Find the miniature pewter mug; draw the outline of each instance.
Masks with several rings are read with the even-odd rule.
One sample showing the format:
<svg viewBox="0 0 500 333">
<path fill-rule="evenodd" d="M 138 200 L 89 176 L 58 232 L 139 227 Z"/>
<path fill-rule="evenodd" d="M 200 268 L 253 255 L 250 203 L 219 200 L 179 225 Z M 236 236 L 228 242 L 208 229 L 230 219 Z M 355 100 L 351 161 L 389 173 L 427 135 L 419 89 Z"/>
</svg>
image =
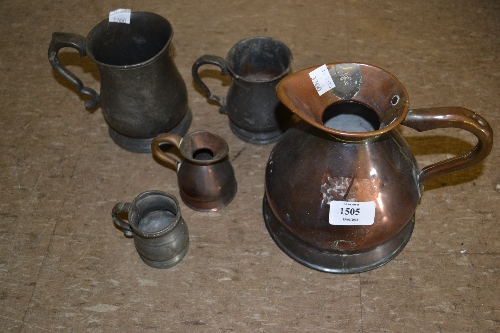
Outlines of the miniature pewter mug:
<svg viewBox="0 0 500 333">
<path fill-rule="evenodd" d="M 150 190 L 140 194 L 130 203 L 119 203 L 115 205 L 112 211 L 112 217 L 115 224 L 124 231 L 125 236 L 129 237 L 133 236 L 136 249 L 141 259 L 148 265 L 155 268 L 169 268 L 180 262 L 187 253 L 189 244 L 188 228 L 181 216 L 179 204 L 175 197 L 164 192 L 154 190 Z M 121 214 L 128 213 L 128 222 L 122 219 Z"/>
<path fill-rule="evenodd" d="M 281 101 L 302 120 L 284 134 L 271 152 L 265 174 L 264 218 L 270 234 L 281 249 L 294 259 L 310 268 L 333 273 L 358 273 L 381 266 L 395 257 L 409 241 L 415 222 L 414 213 L 423 191 L 424 182 L 432 178 L 471 166 L 483 160 L 492 150 L 493 132 L 487 121 L 475 112 L 459 107 L 444 107 L 420 109 L 409 109 L 409 97 L 404 87 L 392 74 L 371 65 L 351 63 L 326 64 L 323 71 L 333 82 L 321 96 L 316 89 L 322 86 L 316 75 L 310 75 L 314 68 L 301 70 L 283 79 L 276 89 Z M 472 133 L 479 140 L 475 147 L 462 155 L 432 164 L 420 169 L 409 146 L 397 129 L 400 124 L 421 131 L 443 128 L 458 128 Z"/>
<path fill-rule="evenodd" d="M 237 43 L 229 50 L 226 59 L 217 56 L 209 55 L 202 56 L 193 64 L 192 75 L 195 82 L 205 93 L 208 100 L 214 101 L 220 105 L 220 112 L 228 115 L 230 128 L 235 135 L 242 140 L 255 144 L 266 144 L 276 141 L 289 125 L 292 114 L 281 104 L 276 95 L 275 90 L 277 83 L 284 77 L 290 73 L 292 54 L 289 48 L 283 42 L 267 37 L 255 37 L 242 40 Z M 198 73 L 198 69 L 205 64 L 220 66 L 222 75 L 230 75 L 231 82 L 226 98 L 221 98 L 212 94 L 209 89 L 201 79 Z"/>
<path fill-rule="evenodd" d="M 87 109 L 92 110 L 100 103 L 104 117 L 109 126 L 109 133 L 114 142 L 124 149 L 134 152 L 149 152 L 152 139 L 158 134 L 168 132 L 184 135 L 190 126 L 192 115 L 188 107 L 186 86 L 174 63 L 170 46 L 173 33 L 172 25 L 164 18 L 154 13 L 136 12 L 131 13 L 130 24 L 110 22 L 106 19 L 93 28 L 86 38 L 77 34 L 56 32 L 52 36 L 48 51 L 49 61 L 55 70 L 76 87 L 78 94 L 91 97 L 84 102 Z M 66 47 L 74 48 L 79 51 L 81 57 L 88 55 L 91 60 L 96 63 L 99 70 L 101 82 L 100 96 L 90 88 L 84 86 L 78 78 L 61 64 L 58 55 L 59 50 Z"/>
<path fill-rule="evenodd" d="M 168 133 L 158 135 L 152 142 L 153 156 L 166 165 L 176 170 L 180 195 L 184 203 L 192 209 L 200 211 L 217 211 L 231 202 L 237 191 L 237 183 L 234 175 L 234 171 L 228 159 L 229 147 L 223 138 L 206 131 L 199 131 L 188 134 L 183 138 L 174 134 Z M 160 149 L 163 144 L 171 144 L 182 154 L 182 161 Z"/>
</svg>

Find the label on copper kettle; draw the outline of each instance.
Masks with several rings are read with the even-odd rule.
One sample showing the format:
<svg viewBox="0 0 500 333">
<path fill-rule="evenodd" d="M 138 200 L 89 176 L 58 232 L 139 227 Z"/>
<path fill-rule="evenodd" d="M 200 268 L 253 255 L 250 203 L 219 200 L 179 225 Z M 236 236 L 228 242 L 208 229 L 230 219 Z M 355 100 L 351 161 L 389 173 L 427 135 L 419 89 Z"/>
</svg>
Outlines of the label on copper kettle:
<svg viewBox="0 0 500 333">
<path fill-rule="evenodd" d="M 326 65 L 325 64 L 308 73 L 316 90 L 320 96 L 332 89 L 336 87 Z"/>
<path fill-rule="evenodd" d="M 374 201 L 364 202 L 333 201 L 329 202 L 330 207 L 329 218 L 329 223 L 332 225 L 371 225 L 374 223 L 375 215 L 375 208 L 376 206 Z"/>
<path fill-rule="evenodd" d="M 117 9 L 115 10 L 110 12 L 109 15 L 109 22 L 122 23 L 126 24 L 130 24 L 131 9 Z"/>
</svg>

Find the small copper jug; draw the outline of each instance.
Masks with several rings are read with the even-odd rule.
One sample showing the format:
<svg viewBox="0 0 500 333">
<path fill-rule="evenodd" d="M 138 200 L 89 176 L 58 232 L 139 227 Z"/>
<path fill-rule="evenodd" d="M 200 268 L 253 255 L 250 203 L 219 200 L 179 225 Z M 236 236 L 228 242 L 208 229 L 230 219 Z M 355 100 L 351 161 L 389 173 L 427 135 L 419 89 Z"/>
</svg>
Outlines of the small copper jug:
<svg viewBox="0 0 500 333">
<path fill-rule="evenodd" d="M 206 131 L 195 131 L 183 137 L 170 133 L 159 134 L 152 142 L 151 147 L 154 157 L 166 165 L 177 171 L 178 184 L 181 198 L 186 205 L 195 210 L 202 211 L 216 211 L 230 203 L 237 192 L 237 184 L 232 166 L 229 161 L 228 156 L 229 148 L 224 139 L 219 136 Z M 168 154 L 160 148 L 165 144 L 170 144 L 177 148 L 183 158 L 180 160 L 172 154 Z"/>
<path fill-rule="evenodd" d="M 409 241 L 414 225 L 414 213 L 422 193 L 424 182 L 435 177 L 471 166 L 483 160 L 491 151 L 493 134 L 488 122 L 473 111 L 457 107 L 409 109 L 409 96 L 402 84 L 390 73 L 371 65 L 351 63 L 335 63 L 322 66 L 324 75 L 320 81 L 314 68 L 304 69 L 283 79 L 278 85 L 277 94 L 281 101 L 302 120 L 284 134 L 271 152 L 265 174 L 264 218 L 268 229 L 275 242 L 292 258 L 311 268 L 332 273 L 356 273 L 379 267 L 394 258 Z M 407 143 L 396 129 L 399 124 L 421 131 L 452 127 L 469 131 L 477 137 L 478 144 L 465 154 L 432 164 L 420 170 Z"/>
</svg>

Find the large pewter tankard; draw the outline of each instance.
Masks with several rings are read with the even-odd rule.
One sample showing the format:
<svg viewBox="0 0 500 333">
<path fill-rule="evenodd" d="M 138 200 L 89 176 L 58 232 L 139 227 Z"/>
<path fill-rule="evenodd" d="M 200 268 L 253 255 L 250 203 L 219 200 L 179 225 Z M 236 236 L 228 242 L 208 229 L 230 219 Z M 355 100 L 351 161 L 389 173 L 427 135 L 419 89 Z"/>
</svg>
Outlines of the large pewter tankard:
<svg viewBox="0 0 500 333">
<path fill-rule="evenodd" d="M 114 142 L 124 149 L 135 152 L 151 152 L 151 140 L 160 133 L 170 132 L 183 136 L 189 128 L 192 116 L 188 106 L 186 85 L 174 63 L 170 44 L 173 36 L 172 25 L 164 18 L 158 14 L 143 12 L 131 12 L 130 24 L 110 22 L 106 19 L 93 28 L 86 38 L 77 34 L 56 32 L 52 36 L 48 51 L 49 61 L 55 70 L 76 87 L 78 94 L 86 96 L 85 107 L 91 111 L 100 103 L 104 117 L 109 126 L 109 133 Z M 77 49 L 81 57 L 88 55 L 91 60 L 96 63 L 99 70 L 101 83 L 100 95 L 90 88 L 84 86 L 78 78 L 61 64 L 58 55 L 59 50 L 66 47 Z"/>
</svg>

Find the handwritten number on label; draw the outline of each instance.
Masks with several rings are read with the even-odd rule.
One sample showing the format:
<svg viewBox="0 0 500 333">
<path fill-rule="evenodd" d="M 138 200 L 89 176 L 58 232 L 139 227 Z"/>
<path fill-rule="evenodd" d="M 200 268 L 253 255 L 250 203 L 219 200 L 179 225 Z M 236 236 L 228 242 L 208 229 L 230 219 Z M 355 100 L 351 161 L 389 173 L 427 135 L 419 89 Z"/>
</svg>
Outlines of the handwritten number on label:
<svg viewBox="0 0 500 333">
<path fill-rule="evenodd" d="M 309 73 L 312 82 L 316 90 L 320 96 L 327 92 L 335 87 L 335 85 L 326 65 L 322 65 Z"/>
<path fill-rule="evenodd" d="M 116 9 L 118 10 L 111 11 L 109 14 L 109 22 L 126 24 L 130 24 L 131 10 L 129 9 Z"/>
<path fill-rule="evenodd" d="M 319 92 L 321 89 L 321 85 L 316 76 L 311 76 L 312 81 L 314 86 L 315 86 L 315 89 Z"/>
</svg>

